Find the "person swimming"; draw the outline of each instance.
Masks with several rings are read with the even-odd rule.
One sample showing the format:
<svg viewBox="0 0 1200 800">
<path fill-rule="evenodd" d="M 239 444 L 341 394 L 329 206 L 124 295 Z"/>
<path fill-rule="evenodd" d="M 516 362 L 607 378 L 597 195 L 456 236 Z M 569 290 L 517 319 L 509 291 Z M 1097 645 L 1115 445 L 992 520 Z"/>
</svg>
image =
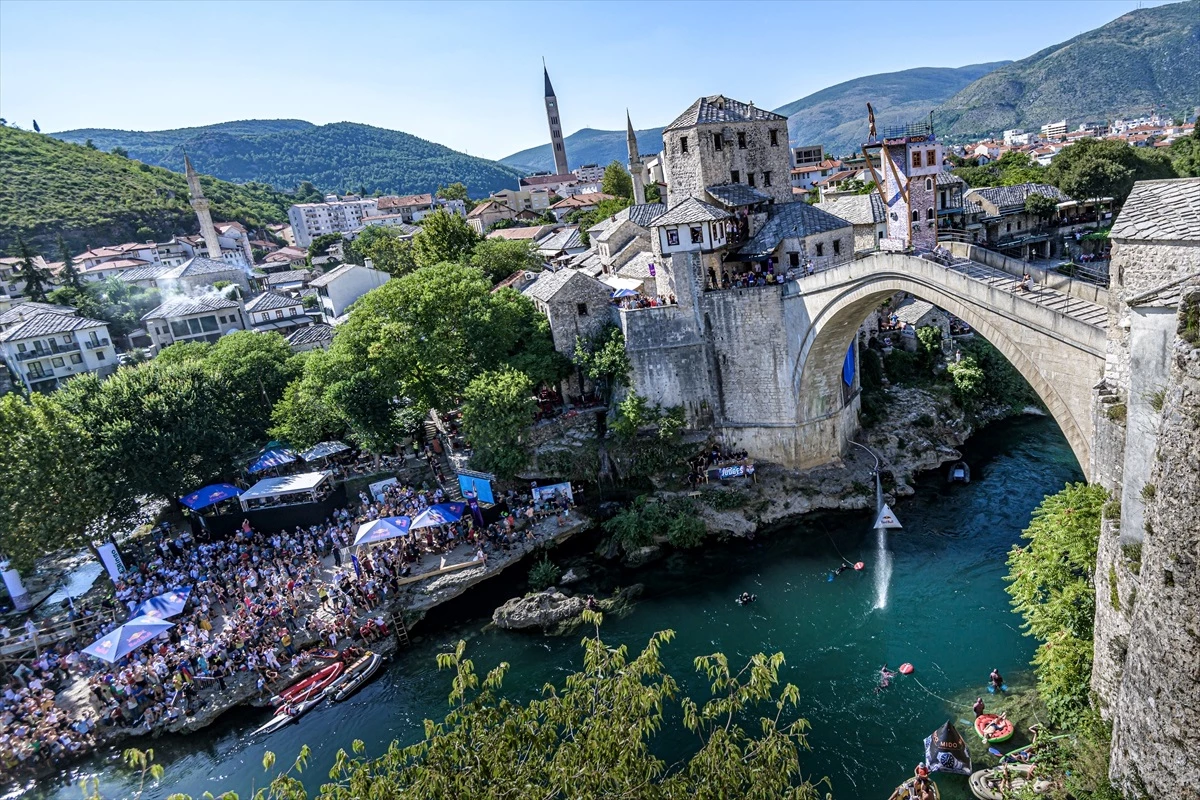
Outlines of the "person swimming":
<svg viewBox="0 0 1200 800">
<path fill-rule="evenodd" d="M 834 571 L 834 575 L 841 575 L 845 570 L 851 569 L 851 565 L 844 561 L 843 561 L 840 567 Z"/>
<path fill-rule="evenodd" d="M 745 605 L 751 603 L 756 600 L 756 595 L 753 595 L 747 592 L 743 592 L 737 601 L 741 605 Z"/>
<path fill-rule="evenodd" d="M 885 664 L 880 671 L 880 683 L 876 688 L 876 693 L 890 686 L 891 679 L 895 674 Z"/>
<path fill-rule="evenodd" d="M 1004 682 L 1002 677 L 997 668 L 994 668 L 988 676 L 994 691 L 999 692 L 1004 688 Z"/>
</svg>

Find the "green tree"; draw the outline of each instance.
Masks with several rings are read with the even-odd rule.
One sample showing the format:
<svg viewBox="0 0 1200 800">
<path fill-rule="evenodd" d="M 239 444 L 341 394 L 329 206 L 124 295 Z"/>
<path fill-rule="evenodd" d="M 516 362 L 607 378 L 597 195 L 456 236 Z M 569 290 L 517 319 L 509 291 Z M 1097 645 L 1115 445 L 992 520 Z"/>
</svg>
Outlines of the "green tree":
<svg viewBox="0 0 1200 800">
<path fill-rule="evenodd" d="M 67 286 L 76 290 L 82 290 L 83 286 L 79 273 L 74 264 L 74 262 L 69 249 L 60 232 L 57 237 L 57 245 L 59 256 L 62 261 L 63 265 L 60 275 Z"/>
<path fill-rule="evenodd" d="M 601 185 L 601 191 L 612 196 L 630 199 L 633 195 L 633 184 L 631 175 L 619 161 L 614 160 L 605 167 Z"/>
<path fill-rule="evenodd" d="M 472 463 L 481 469 L 493 472 L 504 478 L 514 477 L 527 463 L 528 455 L 521 441 L 521 435 L 532 422 L 537 405 L 533 396 L 534 385 L 529 376 L 510 367 L 505 367 L 498 370 L 481 373 L 466 386 L 462 408 L 463 429 L 473 449 Z"/>
<path fill-rule="evenodd" d="M 527 240 L 483 239 L 476 244 L 468 262 L 471 266 L 483 272 L 493 284 L 505 279 L 514 273 L 528 271 L 537 272 L 543 269 L 544 263 L 533 243 Z"/>
<path fill-rule="evenodd" d="M 615 325 L 609 323 L 596 336 L 587 341 L 577 336 L 575 341 L 573 363 L 580 368 L 586 376 L 596 384 L 606 404 L 611 402 L 613 392 L 620 387 L 629 385 L 630 364 L 625 348 L 625 342 L 622 331 Z"/>
<path fill-rule="evenodd" d="M 1021 537 L 1028 541 L 1024 547 L 1014 547 L 1009 555 L 1008 588 L 1014 610 L 1023 617 L 1025 633 L 1041 641 L 1033 661 L 1040 695 L 1056 724 L 1069 725 L 1087 714 L 1093 651 L 1093 627 L 1096 597 L 1094 580 L 1102 509 L 1108 494 L 1101 486 L 1074 483 L 1054 495 L 1048 496 L 1034 512 L 1032 521 Z"/>
<path fill-rule="evenodd" d="M 17 274 L 24 283 L 23 294 L 30 300 L 36 302 L 46 302 L 47 298 L 45 283 L 49 279 L 44 270 L 36 263 L 36 256 L 20 234 L 16 235 L 16 251 L 19 262 Z"/>
<path fill-rule="evenodd" d="M 295 357 L 283 335 L 273 332 L 237 331 L 221 337 L 204 352 L 202 364 L 211 372 L 230 385 L 234 394 L 233 401 L 239 409 L 239 422 L 252 442 L 266 438 L 274 405 L 281 400 L 286 387 L 300 375 L 302 359 Z M 173 345 L 166 350 L 171 350 L 180 345 Z"/>
<path fill-rule="evenodd" d="M 373 267 L 395 276 L 406 274 L 416 269 L 411 240 L 403 240 L 395 230 L 384 226 L 374 225 L 365 227 L 350 246 L 350 259 L 353 263 L 364 264 L 366 259 L 370 259 Z"/>
<path fill-rule="evenodd" d="M 440 209 L 422 219 L 421 224 L 422 229 L 413 239 L 413 258 L 418 267 L 426 268 L 445 262 L 459 261 L 470 254 L 480 237 L 462 217 Z"/>
<path fill-rule="evenodd" d="M 1046 168 L 1036 163 L 1026 152 L 1010 151 L 986 166 L 960 166 L 951 171 L 960 177 L 970 186 L 974 188 L 1015 185 L 1026 183 L 1041 183 L 1047 180 Z"/>
<path fill-rule="evenodd" d="M 439 198 L 449 200 L 460 200 L 465 201 L 469 200 L 468 191 L 465 185 L 461 182 L 454 182 L 447 186 L 440 186 L 435 194 Z"/>
<path fill-rule="evenodd" d="M 986 375 L 974 357 L 968 355 L 957 362 L 952 362 L 947 365 L 947 370 L 952 379 L 954 398 L 962 408 L 973 408 L 986 391 Z"/>
<path fill-rule="evenodd" d="M 109 485 L 107 478 L 97 467 L 95 452 L 88 447 L 89 439 L 79 419 L 62 407 L 55 398 L 35 393 L 28 400 L 13 393 L 0 398 L 0 558 L 10 559 L 19 570 L 27 570 L 38 557 L 65 547 L 74 547 L 86 543 L 86 528 L 101 517 L 108 507 Z"/>
<path fill-rule="evenodd" d="M 1175 171 L 1167 154 L 1152 152 L 1145 153 L 1121 140 L 1113 139 L 1101 140 L 1088 138 L 1075 143 L 1063 149 L 1052 162 L 1047 172 L 1048 180 L 1075 199 L 1088 199 L 1100 197 L 1113 197 L 1118 204 L 1123 203 L 1136 181 L 1177 177 Z"/>
<path fill-rule="evenodd" d="M 1031 193 L 1026 197 L 1025 206 L 1025 211 L 1030 214 L 1044 221 L 1053 216 L 1057 210 L 1057 203 L 1055 199 L 1043 194 Z"/>
<path fill-rule="evenodd" d="M 921 364 L 921 369 L 927 372 L 931 371 L 941 356 L 942 330 L 938 326 L 927 325 L 916 329 L 916 336 Z"/>
<path fill-rule="evenodd" d="M 344 240 L 340 233 L 330 233 L 321 235 L 313 239 L 308 249 L 308 263 L 311 264 L 313 259 L 319 257 L 327 255 L 331 247 Z"/>
</svg>

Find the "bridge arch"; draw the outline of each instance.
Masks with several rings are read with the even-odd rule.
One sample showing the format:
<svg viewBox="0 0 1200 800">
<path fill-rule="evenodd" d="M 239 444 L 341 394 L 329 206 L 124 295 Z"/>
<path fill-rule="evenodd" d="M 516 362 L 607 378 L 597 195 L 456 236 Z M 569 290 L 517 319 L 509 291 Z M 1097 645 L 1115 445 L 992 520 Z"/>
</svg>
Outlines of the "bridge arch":
<svg viewBox="0 0 1200 800">
<path fill-rule="evenodd" d="M 1092 432 L 1090 405 L 1091 389 L 1102 373 L 1105 335 L 1103 328 L 1074 319 L 1016 294 L 920 258 L 895 254 L 879 254 L 800 279 L 798 289 L 804 301 L 807 323 L 799 339 L 793 385 L 797 399 L 797 423 L 801 428 L 837 414 L 843 402 L 839 384 L 845 353 L 862 323 L 885 299 L 900 291 L 931 302 L 964 320 L 995 346 L 1029 383 L 1062 430 L 1082 468 L 1088 469 Z"/>
</svg>

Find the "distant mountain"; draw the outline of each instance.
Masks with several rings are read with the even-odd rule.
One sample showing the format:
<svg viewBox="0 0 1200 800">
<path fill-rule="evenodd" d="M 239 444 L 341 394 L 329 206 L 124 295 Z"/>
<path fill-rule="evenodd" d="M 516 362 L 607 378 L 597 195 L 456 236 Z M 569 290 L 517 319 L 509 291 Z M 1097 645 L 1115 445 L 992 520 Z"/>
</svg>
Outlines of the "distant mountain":
<svg viewBox="0 0 1200 800">
<path fill-rule="evenodd" d="M 862 77 L 831 86 L 774 110 L 789 118 L 789 137 L 795 145 L 823 144 L 828 154 L 845 155 L 856 151 L 866 139 L 868 131 L 866 103 L 870 102 L 875 110 L 877 127 L 881 128 L 924 118 L 941 103 L 972 82 L 1011 62 L 1001 61 L 954 68 L 917 68 Z"/>
<path fill-rule="evenodd" d="M 185 149 L 199 170 L 233 182 L 263 182 L 282 190 L 292 190 L 303 181 L 310 181 L 324 192 L 359 191 L 405 194 L 431 191 L 461 180 L 476 198 L 504 188 L 515 188 L 519 172 L 488 160 L 470 156 L 402 132 L 346 122 L 318 126 L 300 120 L 250 120 L 203 127 L 153 132 L 135 132 L 100 129 L 83 129 L 51 134 L 60 139 L 81 143 L 90 138 L 99 149 L 125 148 L 131 157 L 175 169 L 181 166 Z"/>
<path fill-rule="evenodd" d="M 196 233 L 199 225 L 190 206 L 186 180 L 182 174 L 35 133 L 0 126 L 0 250 L 7 255 L 19 232 L 42 254 L 56 261 L 55 238 L 60 233 L 75 252 L 93 246 L 151 239 L 164 240 L 174 234 Z M 204 176 L 200 179 L 216 221 L 238 221 L 252 228 L 270 222 L 284 222 L 292 198 L 261 184 L 238 185 Z"/>
<path fill-rule="evenodd" d="M 571 170 L 587 164 L 607 165 L 615 159 L 624 165 L 628 160 L 627 134 L 625 130 L 609 131 L 586 128 L 578 131 L 565 138 L 564 142 L 568 156 L 568 164 Z M 542 171 L 553 171 L 554 165 L 550 144 L 546 143 L 502 158 L 499 163 L 515 168 L 525 174 Z M 662 149 L 662 127 L 635 131 L 640 153 L 645 155 L 658 154 Z"/>
<path fill-rule="evenodd" d="M 1065 118 L 1071 125 L 1156 110 L 1170 115 L 1190 114 L 1200 101 L 1200 0 L 1189 1 L 1132 11 L 1103 26 L 1008 65 L 976 80 L 941 105 L 934 117 L 940 131 L 962 138 L 994 134 L 1010 128 L 1038 129 L 1041 125 Z"/>
</svg>

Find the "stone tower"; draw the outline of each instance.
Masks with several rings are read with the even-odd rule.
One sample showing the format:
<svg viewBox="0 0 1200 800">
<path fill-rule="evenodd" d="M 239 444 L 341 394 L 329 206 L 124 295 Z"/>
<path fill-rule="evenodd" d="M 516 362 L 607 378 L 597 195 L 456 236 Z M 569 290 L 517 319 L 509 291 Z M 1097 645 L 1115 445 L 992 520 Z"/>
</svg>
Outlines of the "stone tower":
<svg viewBox="0 0 1200 800">
<path fill-rule="evenodd" d="M 931 120 L 905 125 L 883 131 L 879 136 L 872 135 L 871 139 L 863 148 L 870 164 L 871 150 L 878 151 L 880 166 L 875 180 L 886 208 L 887 236 L 880 243 L 882 249 L 902 251 L 910 249 L 932 250 L 937 244 L 936 189 L 937 174 L 941 171 L 942 149 L 935 136 Z M 874 134 L 873 112 L 870 123 Z"/>
<path fill-rule="evenodd" d="M 555 94 L 547 71 L 544 65 L 545 103 L 551 137 L 551 141 L 556 174 L 566 174 L 570 173 L 562 132 L 559 110 Z"/>
<path fill-rule="evenodd" d="M 218 235 L 211 217 L 209 202 L 203 195 L 198 175 L 195 171 L 187 155 L 185 153 L 185 172 L 191 198 L 191 204 L 198 218 L 201 234 L 207 249 L 209 258 L 218 261 L 222 259 L 221 250 Z"/>
<path fill-rule="evenodd" d="M 635 205 L 641 205 L 646 204 L 644 180 L 644 167 L 638 151 L 638 145 L 629 114 L 627 109 L 627 142 L 629 163 L 628 165 L 632 178 Z"/>
</svg>

